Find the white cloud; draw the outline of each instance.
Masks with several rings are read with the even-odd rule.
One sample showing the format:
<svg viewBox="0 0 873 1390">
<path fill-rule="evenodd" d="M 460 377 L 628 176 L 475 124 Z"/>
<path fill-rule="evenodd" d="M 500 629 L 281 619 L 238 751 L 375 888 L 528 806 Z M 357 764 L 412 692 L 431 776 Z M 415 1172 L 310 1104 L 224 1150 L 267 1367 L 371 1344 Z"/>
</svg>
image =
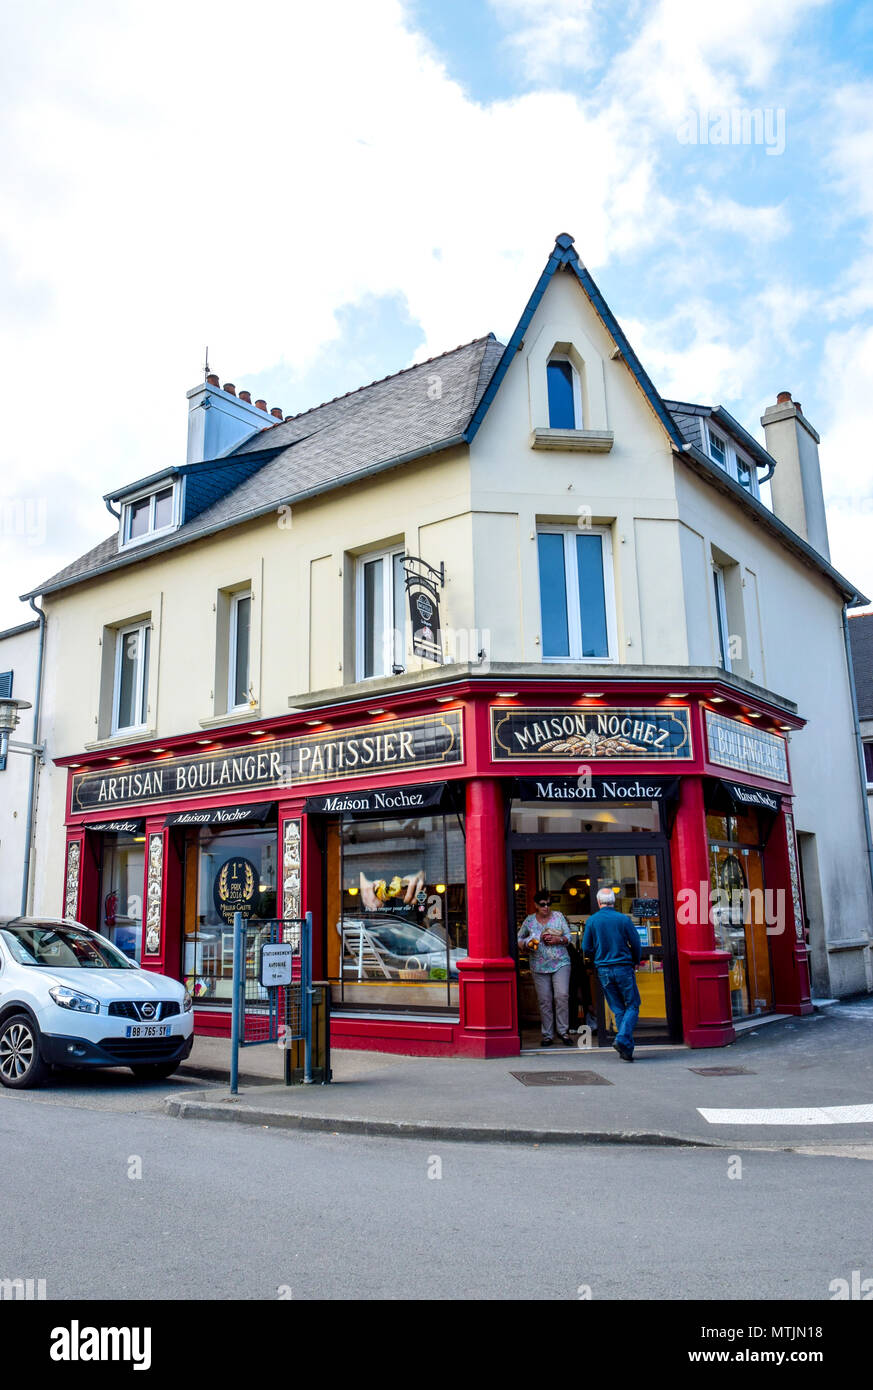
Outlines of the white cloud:
<svg viewBox="0 0 873 1390">
<path fill-rule="evenodd" d="M 503 24 L 513 30 L 505 41 L 505 46 L 529 81 L 545 81 L 570 70 L 589 72 L 601 58 L 598 17 L 594 0 L 490 0 L 491 7 Z"/>
</svg>

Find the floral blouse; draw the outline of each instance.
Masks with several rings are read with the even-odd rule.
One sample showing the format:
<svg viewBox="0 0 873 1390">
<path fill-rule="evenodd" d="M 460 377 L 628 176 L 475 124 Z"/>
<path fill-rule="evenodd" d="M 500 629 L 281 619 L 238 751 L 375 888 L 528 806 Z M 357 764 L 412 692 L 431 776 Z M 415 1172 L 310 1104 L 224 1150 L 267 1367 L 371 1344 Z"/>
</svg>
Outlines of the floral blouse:
<svg viewBox="0 0 873 1390">
<path fill-rule="evenodd" d="M 518 938 L 519 945 L 522 946 L 533 937 L 539 940 L 543 931 L 555 934 L 560 933 L 569 944 L 572 940 L 571 929 L 561 912 L 553 911 L 545 923 L 541 923 L 534 912 L 524 919 Z M 537 973 L 553 973 L 571 963 L 569 954 L 564 944 L 547 944 L 540 941 L 538 949 L 528 951 L 528 960 L 530 971 Z"/>
</svg>

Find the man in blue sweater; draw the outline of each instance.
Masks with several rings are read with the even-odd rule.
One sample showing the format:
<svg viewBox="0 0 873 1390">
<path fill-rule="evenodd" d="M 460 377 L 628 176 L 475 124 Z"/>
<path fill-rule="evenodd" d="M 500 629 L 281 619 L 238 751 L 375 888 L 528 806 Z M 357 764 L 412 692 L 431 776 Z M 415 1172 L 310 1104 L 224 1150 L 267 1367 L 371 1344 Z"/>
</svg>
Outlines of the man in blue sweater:
<svg viewBox="0 0 873 1390">
<path fill-rule="evenodd" d="M 633 967 L 640 962 L 641 954 L 640 939 L 630 917 L 614 910 L 615 894 L 612 888 L 603 888 L 597 893 L 598 910 L 587 920 L 583 940 L 584 956 L 592 956 L 605 997 L 615 1017 L 617 1033 L 613 1046 L 624 1061 L 632 1062 L 634 1049 L 633 1029 L 637 1021 L 641 1002 Z"/>
</svg>

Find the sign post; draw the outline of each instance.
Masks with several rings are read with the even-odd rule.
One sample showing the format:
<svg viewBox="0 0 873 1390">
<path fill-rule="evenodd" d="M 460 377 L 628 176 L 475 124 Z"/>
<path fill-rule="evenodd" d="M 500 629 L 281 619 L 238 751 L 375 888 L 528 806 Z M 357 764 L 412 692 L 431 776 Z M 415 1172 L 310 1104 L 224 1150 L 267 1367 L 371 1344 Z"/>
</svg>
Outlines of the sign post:
<svg viewBox="0 0 873 1390">
<path fill-rule="evenodd" d="M 285 1050 L 284 1073 L 286 1084 L 292 1084 L 291 1043 L 302 1042 L 304 1051 L 303 1084 L 313 1084 L 313 1001 L 316 991 L 312 984 L 312 915 L 310 911 L 302 918 L 261 920 L 246 916 L 243 889 L 236 894 L 237 908 L 232 912 L 233 930 L 233 967 L 230 1090 L 236 1096 L 239 1088 L 239 1049 L 261 1043 L 276 1043 Z M 236 880 L 245 884 L 245 860 L 240 860 Z"/>
</svg>

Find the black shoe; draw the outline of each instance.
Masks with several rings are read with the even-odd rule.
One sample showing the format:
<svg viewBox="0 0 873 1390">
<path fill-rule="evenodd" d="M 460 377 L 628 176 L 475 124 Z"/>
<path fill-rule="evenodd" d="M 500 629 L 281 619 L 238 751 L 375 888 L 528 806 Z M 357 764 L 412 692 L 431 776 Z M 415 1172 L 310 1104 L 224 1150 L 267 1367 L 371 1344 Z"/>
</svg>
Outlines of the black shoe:
<svg viewBox="0 0 873 1390">
<path fill-rule="evenodd" d="M 553 1039 L 543 1037 L 541 1040 L 541 1047 L 551 1047 L 553 1044 Z"/>
<path fill-rule="evenodd" d="M 571 1047 L 573 1046 L 573 1040 L 568 1034 L 561 1037 L 561 1041 L 564 1046 Z"/>
<path fill-rule="evenodd" d="M 623 1044 L 618 1042 L 614 1042 L 613 1047 L 618 1053 L 622 1060 L 626 1062 L 633 1062 L 633 1053 Z"/>
</svg>

